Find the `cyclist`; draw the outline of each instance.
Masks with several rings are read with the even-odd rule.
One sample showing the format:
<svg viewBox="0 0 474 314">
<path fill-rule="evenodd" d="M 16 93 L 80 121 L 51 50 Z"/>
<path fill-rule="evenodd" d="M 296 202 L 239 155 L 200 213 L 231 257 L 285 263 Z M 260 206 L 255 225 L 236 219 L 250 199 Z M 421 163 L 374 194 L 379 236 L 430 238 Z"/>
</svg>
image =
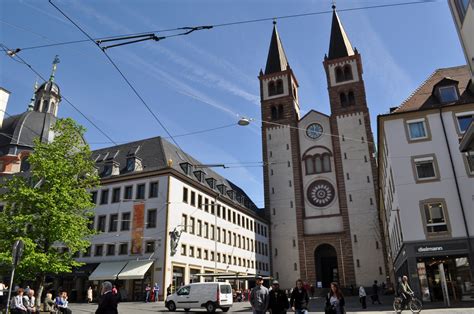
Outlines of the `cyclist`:
<svg viewBox="0 0 474 314">
<path fill-rule="evenodd" d="M 410 286 L 408 282 L 408 277 L 403 275 L 401 285 L 400 287 L 402 299 L 402 309 L 404 309 L 411 299 L 414 293 Z"/>
</svg>

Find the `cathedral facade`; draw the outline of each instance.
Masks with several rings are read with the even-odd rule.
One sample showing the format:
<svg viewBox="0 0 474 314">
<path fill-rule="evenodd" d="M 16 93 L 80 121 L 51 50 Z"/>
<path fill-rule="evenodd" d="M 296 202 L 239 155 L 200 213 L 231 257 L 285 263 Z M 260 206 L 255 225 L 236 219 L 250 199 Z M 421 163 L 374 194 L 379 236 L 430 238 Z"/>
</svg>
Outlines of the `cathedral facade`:
<svg viewBox="0 0 474 314">
<path fill-rule="evenodd" d="M 335 10 L 333 14 L 329 52 L 324 58 L 323 65 L 326 72 L 331 111 L 329 115 L 313 110 L 301 117 L 298 96 L 299 85 L 295 74 L 290 66 L 275 25 L 273 31 L 265 71 L 260 72 L 261 111 L 264 170 L 265 210 L 271 222 L 272 273 L 283 288 L 293 287 L 296 279 L 300 278 L 316 287 L 325 288 L 335 281 L 346 287 L 359 285 L 370 286 L 374 280 L 385 281 L 387 272 L 377 206 L 377 193 L 375 149 L 366 99 L 361 55 L 352 46 Z"/>
</svg>

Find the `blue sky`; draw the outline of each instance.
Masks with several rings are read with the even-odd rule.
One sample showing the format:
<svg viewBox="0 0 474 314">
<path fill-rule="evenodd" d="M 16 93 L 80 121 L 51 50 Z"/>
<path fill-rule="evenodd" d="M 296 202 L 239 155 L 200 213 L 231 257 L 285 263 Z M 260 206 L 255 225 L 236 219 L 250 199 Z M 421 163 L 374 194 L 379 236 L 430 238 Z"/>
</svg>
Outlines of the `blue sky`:
<svg viewBox="0 0 474 314">
<path fill-rule="evenodd" d="M 271 21 L 204 30 L 184 37 L 169 38 L 158 42 L 141 43 L 108 50 L 111 55 L 173 135 L 234 124 L 240 115 L 260 119 L 258 72 L 265 66 L 272 27 Z M 429 3 L 368 10 L 341 12 L 340 17 L 352 43 L 362 55 L 366 88 L 374 135 L 376 115 L 387 112 L 390 107 L 399 105 L 436 68 L 460 65 L 465 61 L 447 2 L 442 0 Z M 329 10 L 332 0 L 243 0 L 239 1 L 219 0 L 141 0 L 127 1 L 55 0 L 57 4 L 93 37 L 97 37 L 189 26 L 216 24 L 244 20 Z M 166 135 L 99 50 L 90 42 L 24 51 L 20 54 L 45 76 L 49 76 L 52 60 L 57 53 L 61 58 L 56 77 L 62 93 L 118 143 L 161 135 Z M 326 80 L 322 62 L 329 45 L 331 14 L 326 14 L 278 21 L 278 29 L 290 64 L 300 84 L 299 95 L 303 113 L 313 109 L 329 114 Z M 260 123 L 255 122 L 249 127 L 234 126 L 197 135 L 175 138 L 182 148 L 204 163 L 222 163 L 235 167 L 217 171 L 245 189 L 259 207 L 263 207 L 262 167 L 240 163 L 261 161 Z M 62 17 L 47 1 L 31 0 L 3 0 L 0 4 L 0 41 L 13 49 L 64 41 L 84 39 L 84 35 Z M 7 110 L 10 115 L 26 111 L 36 77 L 29 69 L 3 55 L 0 59 L 0 85 L 12 92 Z M 59 116 L 74 118 L 88 129 L 86 137 L 93 149 L 112 145 L 63 100 Z M 346 1 L 338 0 L 338 9 L 402 2 L 374 0 Z"/>
</svg>

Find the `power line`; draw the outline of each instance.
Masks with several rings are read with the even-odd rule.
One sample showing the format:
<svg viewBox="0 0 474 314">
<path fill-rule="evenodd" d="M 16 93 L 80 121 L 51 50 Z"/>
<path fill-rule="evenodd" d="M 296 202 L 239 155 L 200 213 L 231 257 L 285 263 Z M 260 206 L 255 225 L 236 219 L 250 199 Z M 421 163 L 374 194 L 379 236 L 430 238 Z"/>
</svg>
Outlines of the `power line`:
<svg viewBox="0 0 474 314">
<path fill-rule="evenodd" d="M 77 28 L 92 42 L 101 50 L 109 61 L 119 73 L 124 80 L 127 84 L 132 90 L 146 108 L 157 122 L 164 130 L 170 138 L 179 149 L 184 152 L 184 151 L 173 137 L 166 127 L 161 121 L 144 99 L 138 92 L 136 88 L 132 84 L 130 81 L 120 69 L 110 56 L 109 56 L 105 50 L 101 48 L 99 44 L 86 32 L 66 14 L 57 6 L 50 0 L 49 3 L 55 8 Z"/>
<path fill-rule="evenodd" d="M 95 123 L 90 119 L 76 106 L 66 97 L 63 95 L 61 95 L 62 99 L 63 99 L 74 109 L 83 117 L 95 128 L 102 134 L 112 143 L 116 145 L 118 145 L 112 138 Z M 17 58 L 34 73 L 39 77 L 45 82 L 47 81 L 38 71 L 34 69 L 32 65 L 28 63 L 25 59 L 18 55 L 14 56 L 16 57 L 11 57 L 12 59 Z M 10 50 L 7 46 L 0 42 L 0 46 L 3 46 L 5 49 Z"/>
<path fill-rule="evenodd" d="M 231 26 L 254 23 L 261 22 L 279 20 L 296 18 L 320 15 L 332 13 L 332 10 L 326 10 L 324 11 L 319 11 L 313 12 L 279 16 L 254 19 L 237 21 L 217 24 L 211 24 L 204 26 L 210 29 L 214 28 Z M 394 7 L 440 2 L 437 0 L 422 0 L 418 1 L 402 2 L 389 4 L 366 6 L 357 7 L 353 8 L 339 9 L 336 11 L 341 12 L 354 11 Z M 144 35 L 152 33 L 160 33 L 176 31 L 196 29 L 203 26 L 199 26 L 195 27 L 181 27 L 164 29 L 141 32 L 117 35 L 100 38 L 88 38 L 96 43 L 101 40 L 114 39 L 127 36 L 135 36 Z M 43 48 L 87 42 L 89 40 L 76 40 L 74 41 L 68 41 L 42 45 L 20 48 L 20 50 L 27 50 Z M 186 32 L 184 33 L 163 36 L 167 38 L 180 36 L 190 34 Z M 3 23 L 10 24 L 7 21 Z"/>
</svg>

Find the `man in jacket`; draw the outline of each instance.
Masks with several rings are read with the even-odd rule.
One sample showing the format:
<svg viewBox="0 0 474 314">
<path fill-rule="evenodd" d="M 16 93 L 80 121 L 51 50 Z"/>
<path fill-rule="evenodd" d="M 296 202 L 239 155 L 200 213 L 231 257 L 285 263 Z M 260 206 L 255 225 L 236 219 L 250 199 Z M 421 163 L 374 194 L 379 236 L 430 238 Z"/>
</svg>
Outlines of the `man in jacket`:
<svg viewBox="0 0 474 314">
<path fill-rule="evenodd" d="M 260 276 L 256 276 L 256 285 L 252 290 L 250 296 L 250 300 L 249 300 L 254 314 L 264 314 L 266 311 L 268 307 L 269 303 L 269 292 L 267 288 L 262 285 L 264 279 Z"/>
<path fill-rule="evenodd" d="M 301 279 L 298 279 L 296 283 L 296 287 L 292 290 L 290 301 L 290 305 L 295 312 L 297 314 L 304 314 L 308 312 L 308 308 L 309 298 L 308 293 L 303 286 L 303 283 Z"/>
<path fill-rule="evenodd" d="M 102 295 L 99 302 L 99 305 L 95 313 L 98 314 L 118 314 L 118 310 L 117 308 L 118 304 L 117 295 L 113 294 L 112 291 L 112 286 L 111 282 L 107 281 L 105 281 L 102 285 L 102 292 L 101 290 Z"/>
<path fill-rule="evenodd" d="M 272 314 L 279 314 L 286 313 L 289 307 L 289 303 L 288 298 L 286 294 L 283 290 L 280 290 L 279 283 L 277 280 L 273 281 L 273 287 L 271 291 L 269 293 L 269 307 Z"/>
</svg>

